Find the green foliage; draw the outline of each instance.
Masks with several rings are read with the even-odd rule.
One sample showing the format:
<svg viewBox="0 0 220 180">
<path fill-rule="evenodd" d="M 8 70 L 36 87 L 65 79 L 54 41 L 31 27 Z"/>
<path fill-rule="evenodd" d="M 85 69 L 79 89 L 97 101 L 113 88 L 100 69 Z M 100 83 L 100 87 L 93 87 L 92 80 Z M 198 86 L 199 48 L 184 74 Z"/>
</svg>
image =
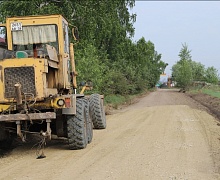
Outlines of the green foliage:
<svg viewBox="0 0 220 180">
<path fill-rule="evenodd" d="M 132 104 L 137 97 L 140 97 L 140 94 L 136 95 L 129 95 L 125 96 L 119 95 L 111 94 L 106 96 L 105 95 L 104 103 L 107 104 L 111 105 L 112 107 L 117 109 L 119 105 L 128 105 Z M 144 93 L 146 93 L 145 91 Z"/>
<path fill-rule="evenodd" d="M 218 84 L 219 79 L 218 74 L 217 68 L 216 70 L 212 65 L 212 67 L 208 67 L 205 72 L 205 81 L 209 83 L 216 84 Z"/>
<path fill-rule="evenodd" d="M 128 85 L 127 80 L 124 76 L 120 71 L 116 71 L 112 70 L 113 71 L 109 71 L 108 74 L 106 74 L 104 83 L 102 88 L 101 91 L 102 92 L 106 94 L 117 94 L 124 95 L 128 94 L 128 89 L 129 83 Z"/>
<path fill-rule="evenodd" d="M 191 83 L 192 81 L 192 70 L 190 64 L 190 62 L 185 60 L 183 61 L 182 62 L 177 64 L 172 67 L 173 73 L 174 78 L 175 76 L 175 81 L 177 82 L 177 86 L 183 88 L 183 89 L 187 89 Z"/>
<path fill-rule="evenodd" d="M 125 103 L 129 101 L 130 99 L 131 98 L 120 95 L 107 95 L 106 97 L 105 95 L 104 103 L 107 104 L 112 104 L 113 107 L 116 108 L 120 105 Z"/>
<path fill-rule="evenodd" d="M 217 97 L 220 98 L 220 91 L 216 91 L 212 89 L 205 89 L 201 91 L 205 94 L 207 94 L 213 97 Z"/>
<path fill-rule="evenodd" d="M 206 70 L 204 65 L 198 62 L 192 61 L 191 58 L 190 50 L 188 50 L 188 48 L 186 44 L 183 44 L 179 54 L 180 59 L 177 63 L 173 65 L 172 70 L 172 74 L 173 80 L 177 82 L 177 86 L 181 87 L 181 88 L 185 89 L 189 87 L 193 81 L 204 81 L 208 83 L 217 84 L 219 80 L 218 73 L 218 71 L 213 67 L 208 67 Z"/>
<path fill-rule="evenodd" d="M 173 76 L 175 81 L 177 82 L 177 86 L 183 88 L 183 89 L 187 89 L 189 86 L 191 84 L 193 75 L 192 76 L 191 57 L 190 52 L 191 52 L 188 48 L 186 44 L 182 45 L 182 50 L 181 48 L 179 55 L 180 59 L 174 66 L 173 64 L 172 71 L 172 76 Z"/>
<path fill-rule="evenodd" d="M 103 75 L 107 69 L 106 65 L 103 63 L 99 61 L 99 57 L 97 49 L 92 45 L 88 44 L 84 44 L 84 48 L 82 48 L 78 49 L 75 57 L 76 67 L 76 71 L 77 71 L 79 75 L 77 78 L 78 85 L 81 82 L 91 81 L 93 82 L 94 90 L 99 92 L 103 84 L 104 79 Z"/>
<path fill-rule="evenodd" d="M 190 49 L 189 51 L 187 44 L 185 43 L 181 45 L 183 46 L 182 47 L 179 54 L 180 60 L 180 61 L 184 61 L 185 60 L 190 61 L 191 59 L 191 53 L 190 55 L 191 51 Z"/>
<path fill-rule="evenodd" d="M 190 62 L 192 70 L 192 75 L 193 81 L 204 81 L 205 79 L 204 74 L 205 76 L 205 66 L 203 65 L 199 62 L 192 61 Z"/>
<path fill-rule="evenodd" d="M 201 93 L 211 95 L 209 96 L 220 98 L 220 86 L 211 84 L 209 84 L 204 86 L 201 88 L 202 87 L 198 87 L 190 88 L 190 93 L 196 94 Z"/>
<path fill-rule="evenodd" d="M 134 36 L 134 29 L 133 24 L 136 19 L 136 14 L 130 14 L 129 9 L 135 6 L 135 0 L 117 0 L 113 1 L 105 0 L 100 1 L 94 0 L 31 0 L 27 1 L 13 0 L 9 1 L 5 0 L 0 1 L 0 21 L 4 22 L 6 17 L 15 16 L 21 16 L 47 14 L 61 14 L 66 18 L 69 23 L 70 27 L 74 26 L 78 27 L 80 39 L 79 43 L 75 47 L 75 55 L 76 69 L 78 72 L 77 82 L 92 80 L 94 87 L 93 91 L 106 94 L 113 94 L 122 95 L 135 94 L 140 92 L 147 88 L 151 88 L 155 86 L 159 79 L 160 75 L 164 70 L 167 64 L 161 60 L 161 54 L 158 54 L 153 43 L 142 38 L 136 42 L 134 42 L 130 39 Z"/>
</svg>

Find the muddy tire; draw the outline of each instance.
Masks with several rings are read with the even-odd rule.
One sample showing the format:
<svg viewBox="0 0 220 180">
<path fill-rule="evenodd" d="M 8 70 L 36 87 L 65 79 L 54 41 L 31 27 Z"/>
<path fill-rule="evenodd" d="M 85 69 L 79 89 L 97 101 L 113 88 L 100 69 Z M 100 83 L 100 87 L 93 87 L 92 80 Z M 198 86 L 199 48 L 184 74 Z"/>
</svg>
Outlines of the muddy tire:
<svg viewBox="0 0 220 180">
<path fill-rule="evenodd" d="M 86 110 L 83 98 L 81 98 L 76 100 L 76 115 L 67 115 L 67 135 L 69 144 L 69 148 L 74 150 L 81 149 L 85 148 L 87 146 L 88 142 L 87 131 L 86 114 Z"/>
<path fill-rule="evenodd" d="M 83 100 L 85 105 L 86 113 L 87 128 L 87 131 L 88 143 L 91 143 L 92 142 L 93 134 L 93 127 L 91 115 L 91 110 L 90 108 L 88 99 L 84 98 Z"/>
<path fill-rule="evenodd" d="M 95 129 L 105 129 L 106 127 L 106 120 L 103 104 L 99 94 L 92 94 L 90 97 L 90 104 L 91 114 L 93 125 Z"/>
</svg>

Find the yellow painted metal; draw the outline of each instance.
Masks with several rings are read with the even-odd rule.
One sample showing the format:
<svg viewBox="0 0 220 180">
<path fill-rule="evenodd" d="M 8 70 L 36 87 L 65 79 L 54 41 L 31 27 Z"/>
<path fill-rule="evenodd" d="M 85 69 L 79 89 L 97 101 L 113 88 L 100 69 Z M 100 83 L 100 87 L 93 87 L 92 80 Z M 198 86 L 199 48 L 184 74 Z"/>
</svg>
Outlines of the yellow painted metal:
<svg viewBox="0 0 220 180">
<path fill-rule="evenodd" d="M 35 109 L 36 108 L 47 109 L 54 109 L 65 108 L 65 104 L 62 106 L 58 106 L 57 101 L 61 99 L 64 101 L 66 99 L 63 97 L 59 97 L 51 99 L 50 99 L 43 101 L 39 101 L 34 104 Z M 0 112 L 1 110 L 1 104 L 0 106 Z"/>
<path fill-rule="evenodd" d="M 83 86 L 80 92 L 80 94 L 84 94 L 85 90 L 92 90 L 94 88 L 90 86 L 89 86 L 86 84 L 87 85 Z"/>
<path fill-rule="evenodd" d="M 77 88 L 77 83 L 76 79 L 77 73 L 75 69 L 75 65 L 74 54 L 74 47 L 73 43 L 70 43 L 70 57 L 71 61 L 72 71 L 73 75 L 72 73 L 73 79 L 73 87 L 76 88 Z"/>
<path fill-rule="evenodd" d="M 83 86 L 82 91 L 81 89 L 80 94 L 84 94 L 85 89 L 86 91 L 86 86 Z"/>
<path fill-rule="evenodd" d="M 166 73 L 163 73 L 159 76 L 166 76 Z"/>
<path fill-rule="evenodd" d="M 0 104 L 0 112 L 2 112 L 8 109 L 9 109 L 10 105 Z"/>
<path fill-rule="evenodd" d="M 13 44 L 11 28 L 11 23 L 16 22 L 22 23 L 22 26 L 47 25 L 56 25 L 58 42 L 58 51 L 56 55 L 56 50 L 53 55 L 57 56 L 58 61 L 45 57 L 38 57 L 18 58 L 13 57 L 13 58 L 1 60 L 0 63 L 0 112 L 4 111 L 11 107 L 11 109 L 16 108 L 16 101 L 12 98 L 5 98 L 5 78 L 4 72 L 5 68 L 22 67 L 34 67 L 36 96 L 35 95 L 36 101 L 34 104 L 34 108 L 39 110 L 46 109 L 56 109 L 63 108 L 65 113 L 69 113 L 76 114 L 76 96 L 72 96 L 70 93 L 71 86 L 77 89 L 76 77 L 77 73 L 75 69 L 74 53 L 73 44 L 70 43 L 69 50 L 66 47 L 68 41 L 65 32 L 68 24 L 66 20 L 60 15 L 49 15 L 47 16 L 35 16 L 19 17 L 7 18 L 5 24 L 1 24 L 0 26 L 5 26 L 7 30 L 7 34 L 8 50 L 13 50 Z M 73 73 L 73 86 L 70 82 L 68 74 L 69 76 L 69 64 L 71 64 Z M 64 101 L 68 98 L 71 100 L 69 106 L 67 106 L 66 101 L 63 106 L 59 106 L 58 102 L 60 99 Z"/>
<path fill-rule="evenodd" d="M 62 97 L 57 97 L 59 98 L 56 98 L 52 100 L 51 101 L 51 106 L 54 108 L 58 108 L 56 109 L 60 108 L 64 108 L 65 106 L 65 102 L 63 106 L 59 106 L 57 103 L 58 101 L 62 99 L 64 101 L 66 100 Z"/>
<path fill-rule="evenodd" d="M 57 103 L 58 100 L 62 99 L 64 102 L 65 98 L 63 97 L 58 97 L 53 99 L 48 100 L 50 99 L 43 101 L 39 101 L 34 104 L 35 109 L 36 108 L 45 109 L 50 109 L 53 108 L 51 109 L 55 108 L 53 109 L 65 108 L 65 103 L 63 106 L 59 106 Z M 14 104 L 12 99 L 12 101 L 8 102 L 8 104 L 1 104 L 0 102 L 0 112 L 2 112 L 9 109 L 12 104 L 13 102 L 13 105 L 11 108 L 12 111 L 13 107 L 17 104 L 16 103 L 15 101 Z"/>
<path fill-rule="evenodd" d="M 59 46 L 59 54 L 63 55 L 64 53 L 64 43 L 60 43 L 63 42 L 64 42 L 64 38 L 63 31 L 62 23 L 63 21 L 68 24 L 66 20 L 60 15 L 50 15 L 46 16 L 34 16 L 16 17 L 8 18 L 6 19 L 6 23 L 8 42 L 8 48 L 9 50 L 13 50 L 12 43 L 12 37 L 11 28 L 10 26 L 12 22 L 21 22 L 22 24 L 22 26 L 39 25 L 44 25 L 53 24 L 57 25 L 58 31 Z"/>
<path fill-rule="evenodd" d="M 67 63 L 69 55 L 64 52 L 64 43 L 65 39 L 64 38 L 64 34 L 63 23 L 67 24 L 68 26 L 68 22 L 60 15 L 49 15 L 45 16 L 33 16 L 17 17 L 7 18 L 6 20 L 7 36 L 8 44 L 8 48 L 9 50 L 13 50 L 11 26 L 11 23 L 16 22 L 21 22 L 23 27 L 24 26 L 41 25 L 46 25 L 53 24 L 57 26 L 57 33 L 59 45 L 58 58 L 59 59 L 58 66 L 57 79 L 57 86 L 59 86 L 59 88 L 64 88 L 70 89 L 70 86 L 68 80 L 67 67 Z M 34 60 L 34 58 L 31 59 Z"/>
<path fill-rule="evenodd" d="M 44 97 L 45 97 L 45 88 L 46 86 L 44 80 L 43 82 L 44 75 L 45 77 L 47 72 L 46 59 L 42 59 L 26 58 L 20 58 L 19 60 L 15 58 L 16 59 L 6 59 L 1 61 L 0 64 L 0 102 L 5 101 L 3 102 L 8 102 L 9 99 L 5 99 L 4 95 L 5 93 L 4 85 L 5 86 L 3 79 L 4 81 L 4 73 L 3 73 L 5 68 L 12 67 L 30 66 L 34 67 L 35 71 L 35 78 L 36 94 L 36 98 L 40 100 L 41 99 Z"/>
<path fill-rule="evenodd" d="M 13 50 L 12 34 L 11 29 L 11 22 L 21 22 L 22 26 L 43 25 L 53 24 L 57 26 L 57 33 L 59 48 L 58 54 L 58 58 L 59 62 L 51 62 L 50 60 L 43 58 L 36 58 L 32 57 L 26 58 L 19 58 L 5 59 L 0 61 L 0 104 L 4 103 L 6 104 L 13 99 L 5 99 L 4 94 L 5 94 L 4 73 L 4 69 L 10 67 L 17 67 L 32 66 L 34 67 L 35 75 L 36 97 L 37 101 L 41 101 L 50 95 L 57 95 L 57 89 L 70 89 L 70 84 L 68 76 L 68 63 L 70 56 L 64 49 L 64 41 L 65 43 L 63 26 L 64 24 L 68 25 L 68 22 L 60 15 L 47 15 L 45 16 L 33 16 L 17 17 L 7 18 L 5 24 L 1 24 L 0 26 L 4 26 L 7 28 L 7 32 L 8 50 Z M 54 74 L 49 73 L 49 66 L 53 67 L 57 66 L 57 70 L 54 70 Z M 44 105 L 49 106 L 55 106 L 56 103 L 54 103 L 48 102 Z M 76 85 L 76 80 L 74 80 L 74 81 Z M 54 83 L 51 82 L 54 81 Z"/>
</svg>

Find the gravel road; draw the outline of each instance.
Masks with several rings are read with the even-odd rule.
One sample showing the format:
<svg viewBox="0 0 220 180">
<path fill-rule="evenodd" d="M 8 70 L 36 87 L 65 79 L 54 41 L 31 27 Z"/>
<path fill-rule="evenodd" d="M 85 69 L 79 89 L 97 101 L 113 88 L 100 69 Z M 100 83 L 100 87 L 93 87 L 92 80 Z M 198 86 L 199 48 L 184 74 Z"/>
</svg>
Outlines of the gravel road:
<svg viewBox="0 0 220 180">
<path fill-rule="evenodd" d="M 36 148 L 30 148 L 37 142 L 32 142 L 16 148 L 4 157 L 0 159 L 0 179 L 9 180 L 46 180 L 50 179 L 57 180 L 103 180 L 107 179 L 112 180 L 179 180 L 204 180 L 219 179 L 220 155 L 220 126 L 218 126 L 218 122 L 214 117 L 207 113 L 205 108 L 187 96 L 174 90 L 157 90 L 140 99 L 139 102 L 122 109 L 111 115 L 107 115 L 107 130 L 94 130 L 94 138 L 91 144 L 88 145 L 86 149 L 75 151 L 68 150 L 68 146 L 64 142 L 59 140 L 48 142 L 45 151 L 46 158 L 42 159 L 36 159 L 35 152 Z"/>
</svg>

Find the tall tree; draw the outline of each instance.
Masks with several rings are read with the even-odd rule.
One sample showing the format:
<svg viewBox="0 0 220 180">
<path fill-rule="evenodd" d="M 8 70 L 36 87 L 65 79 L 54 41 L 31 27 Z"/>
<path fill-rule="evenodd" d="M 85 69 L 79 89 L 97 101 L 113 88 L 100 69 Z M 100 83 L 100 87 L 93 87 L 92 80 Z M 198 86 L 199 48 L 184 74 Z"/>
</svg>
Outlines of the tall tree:
<svg viewBox="0 0 220 180">
<path fill-rule="evenodd" d="M 172 75 L 177 83 L 177 86 L 181 87 L 183 89 L 187 89 L 192 81 L 193 79 L 191 64 L 192 60 L 191 59 L 191 50 L 189 50 L 187 45 L 186 44 L 182 44 L 182 47 L 179 54 L 180 59 L 172 68 Z"/>
<path fill-rule="evenodd" d="M 192 81 L 204 81 L 209 83 L 216 84 L 218 83 L 219 79 L 218 70 L 213 67 L 209 67 L 206 69 L 205 70 L 205 66 L 199 62 L 192 61 L 191 56 L 191 52 L 188 48 L 186 44 L 183 44 L 179 54 L 180 59 L 177 63 L 173 65 L 172 70 L 172 76 L 177 83 L 178 86 L 185 89 L 190 85 Z"/>
<path fill-rule="evenodd" d="M 192 71 L 191 66 L 189 61 L 188 61 L 185 60 L 180 63 L 175 64 L 172 68 L 172 76 L 173 76 L 175 81 L 177 82 L 177 86 L 185 90 L 189 88 L 190 84 L 192 81 Z"/>
<path fill-rule="evenodd" d="M 180 61 L 179 59 L 180 62 L 185 60 L 190 61 L 191 61 L 192 56 L 191 55 L 191 50 L 189 50 L 187 44 L 185 43 L 181 45 L 183 46 L 182 47 L 180 51 L 178 57 L 179 55 Z"/>
<path fill-rule="evenodd" d="M 47 14 L 62 14 L 68 21 L 70 26 L 77 26 L 80 34 L 80 42 L 75 46 L 76 50 L 75 59 L 76 57 L 77 68 L 80 75 L 78 79 L 79 81 L 92 80 L 96 91 L 102 91 L 103 93 L 128 94 L 140 92 L 142 90 L 147 87 L 153 87 L 159 78 L 160 72 L 165 63 L 161 59 L 161 55 L 156 52 L 153 42 L 146 42 L 144 38 L 141 38 L 138 42 L 134 42 L 130 39 L 134 34 L 134 29 L 133 24 L 136 19 L 136 14 L 130 14 L 129 8 L 135 7 L 135 0 L 113 0 L 115 1 L 103 0 L 99 1 L 95 0 L 31 0 L 27 1 L 13 0 L 12 1 L 4 0 L 0 2 L 0 21 L 4 22 L 6 17 L 15 16 L 21 16 Z"/>
</svg>

